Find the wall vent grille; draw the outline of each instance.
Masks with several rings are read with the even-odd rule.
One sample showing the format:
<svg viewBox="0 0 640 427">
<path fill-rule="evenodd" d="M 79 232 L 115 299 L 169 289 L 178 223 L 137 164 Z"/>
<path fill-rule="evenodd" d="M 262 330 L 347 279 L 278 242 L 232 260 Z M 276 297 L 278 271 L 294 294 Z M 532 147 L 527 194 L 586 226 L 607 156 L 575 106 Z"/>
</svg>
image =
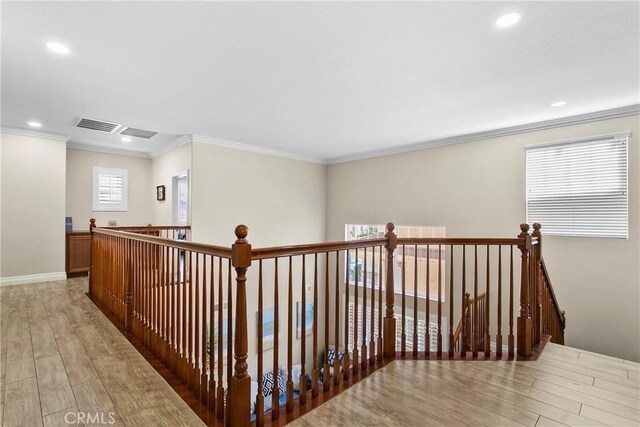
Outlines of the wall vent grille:
<svg viewBox="0 0 640 427">
<path fill-rule="evenodd" d="M 158 134 L 158 132 L 151 131 L 140 129 L 129 127 L 128 127 L 119 133 L 122 135 L 133 136 L 133 137 L 149 139 L 154 136 Z"/>
</svg>

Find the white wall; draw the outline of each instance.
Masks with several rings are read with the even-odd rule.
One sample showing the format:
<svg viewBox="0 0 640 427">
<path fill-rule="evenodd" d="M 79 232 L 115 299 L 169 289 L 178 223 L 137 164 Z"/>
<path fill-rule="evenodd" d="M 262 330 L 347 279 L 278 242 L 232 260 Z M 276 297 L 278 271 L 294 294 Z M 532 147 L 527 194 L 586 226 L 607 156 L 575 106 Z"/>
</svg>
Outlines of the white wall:
<svg viewBox="0 0 640 427">
<path fill-rule="evenodd" d="M 518 225 L 525 220 L 525 145 L 569 139 L 621 131 L 631 131 L 629 150 L 629 240 L 544 236 L 544 255 L 561 307 L 567 311 L 566 344 L 572 346 L 627 359 L 640 361 L 640 193 L 640 150 L 638 146 L 639 116 L 634 116 L 443 147 L 340 164 L 330 165 L 327 172 L 327 240 L 338 240 L 344 238 L 344 225 L 348 223 L 383 224 L 389 221 L 404 225 L 443 225 L 448 237 L 515 237 L 519 232 Z"/>
<path fill-rule="evenodd" d="M 165 185 L 166 191 L 165 201 L 157 201 L 154 193 L 152 200 L 152 223 L 155 225 L 169 225 L 176 222 L 172 222 L 172 199 L 173 195 L 172 178 L 177 175 L 184 172 L 189 172 L 192 168 L 191 162 L 192 158 L 192 153 L 191 142 L 152 159 L 151 162 L 151 182 L 153 187 L 161 185 Z"/>
<path fill-rule="evenodd" d="M 116 220 L 117 225 L 146 225 L 152 222 L 151 204 L 156 196 L 156 189 L 151 180 L 151 159 L 102 153 L 72 149 L 67 149 L 66 185 L 66 216 L 72 216 L 74 230 L 89 230 L 89 218 L 96 218 L 98 226 L 107 226 L 109 220 Z M 128 170 L 128 212 L 98 212 L 92 210 L 92 172 L 93 166 L 124 169 Z"/>
<path fill-rule="evenodd" d="M 192 241 L 221 245 L 229 247 L 235 241 L 234 228 L 242 222 L 249 227 L 248 241 L 255 247 L 261 247 L 325 241 L 326 189 L 326 166 L 300 161 L 194 142 L 191 197 L 192 205 Z M 280 343 L 279 364 L 286 366 L 286 336 L 287 261 L 282 259 L 279 266 L 280 320 Z M 257 336 L 257 288 L 258 264 L 256 261 L 248 271 L 248 337 Z M 269 261 L 264 265 L 265 308 L 273 306 L 273 263 Z M 295 280 L 293 301 L 300 301 L 302 290 L 300 261 L 296 261 L 293 276 Z M 255 378 L 257 346 L 255 338 L 249 340 L 249 373 Z M 300 363 L 300 343 L 294 331 L 294 363 Z M 267 350 L 264 354 L 264 369 L 271 369 L 273 350 Z M 306 283 L 312 283 L 311 261 L 308 257 L 308 274 Z M 310 352 L 311 340 L 307 340 L 308 356 Z"/>
<path fill-rule="evenodd" d="M 66 148 L 65 142 L 33 137 L 8 134 L 3 133 L 0 144 L 1 162 L 1 237 L 0 274 L 1 278 L 40 274 L 61 274 L 64 279 L 65 263 L 65 178 Z"/>
</svg>

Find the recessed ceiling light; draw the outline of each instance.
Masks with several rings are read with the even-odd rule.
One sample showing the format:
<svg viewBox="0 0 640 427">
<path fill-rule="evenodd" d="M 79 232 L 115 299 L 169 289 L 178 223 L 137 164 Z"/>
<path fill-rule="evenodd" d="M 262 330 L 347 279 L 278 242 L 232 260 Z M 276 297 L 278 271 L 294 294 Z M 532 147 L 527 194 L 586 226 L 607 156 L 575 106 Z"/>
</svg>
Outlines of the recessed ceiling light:
<svg viewBox="0 0 640 427">
<path fill-rule="evenodd" d="M 500 28 L 504 28 L 512 26 L 519 22 L 521 18 L 521 14 L 513 12 L 515 13 L 509 13 L 502 16 L 496 20 L 495 25 Z"/>
<path fill-rule="evenodd" d="M 567 104 L 567 102 L 563 101 L 559 101 L 557 102 L 556 102 L 550 105 L 552 107 L 559 107 L 563 106 Z"/>
<path fill-rule="evenodd" d="M 121 141 L 125 143 L 128 143 L 132 141 L 133 140 L 129 137 L 125 136 L 121 138 Z"/>
<path fill-rule="evenodd" d="M 56 42 L 47 42 L 47 47 L 52 51 L 59 54 L 67 54 L 71 51 L 70 50 L 66 45 Z"/>
<path fill-rule="evenodd" d="M 31 127 L 38 128 L 42 127 L 42 124 L 40 122 L 34 121 L 28 121 L 27 124 Z"/>
</svg>

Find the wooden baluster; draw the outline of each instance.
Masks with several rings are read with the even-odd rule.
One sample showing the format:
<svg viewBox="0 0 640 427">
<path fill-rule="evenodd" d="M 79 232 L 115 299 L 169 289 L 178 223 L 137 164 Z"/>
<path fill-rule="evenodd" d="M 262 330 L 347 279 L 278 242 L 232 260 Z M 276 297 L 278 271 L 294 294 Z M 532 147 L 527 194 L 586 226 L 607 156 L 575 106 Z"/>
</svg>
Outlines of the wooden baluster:
<svg viewBox="0 0 640 427">
<path fill-rule="evenodd" d="M 201 285 L 199 277 L 200 265 L 200 257 L 197 252 L 195 255 L 195 287 L 194 291 L 195 295 L 194 300 L 194 315 L 193 319 L 194 339 L 193 351 L 194 363 L 194 385 L 193 394 L 198 400 L 200 389 L 200 377 L 201 375 L 199 365 L 200 356 L 199 325 L 200 321 L 199 294 L 199 289 Z"/>
<path fill-rule="evenodd" d="M 349 300 L 350 290 L 349 292 L 350 284 L 350 250 L 346 250 L 346 255 L 345 289 L 345 304 L 344 311 L 345 315 L 344 330 L 344 338 L 345 342 L 344 349 L 345 354 L 341 365 L 344 367 L 344 381 L 348 380 L 350 375 L 349 365 L 350 361 L 349 348 L 350 341 L 349 336 Z M 334 376 L 339 375 L 340 371 L 336 371 L 335 362 L 334 363 Z M 339 299 L 336 299 L 337 308 L 339 303 L 338 304 Z M 355 275 L 356 268 L 354 266 L 354 277 Z M 340 350 L 336 347 L 336 353 Z M 357 258 L 355 264 L 357 267 Z"/>
<path fill-rule="evenodd" d="M 532 351 L 532 320 L 530 314 L 529 273 L 530 275 L 529 264 L 529 255 L 531 248 L 531 237 L 528 233 L 529 229 L 529 224 L 521 224 L 521 234 L 517 237 L 521 240 L 518 246 L 521 252 L 521 266 L 520 301 L 520 314 L 517 322 L 517 343 L 518 355 L 525 358 L 531 357 Z"/>
<path fill-rule="evenodd" d="M 330 296 L 329 283 L 329 253 L 325 252 L 325 289 L 324 296 L 325 294 L 324 303 L 324 353 L 323 370 L 322 368 L 323 376 L 322 380 L 323 384 L 323 391 L 325 392 L 330 389 L 330 375 L 327 355 L 329 350 L 329 305 L 330 301 L 329 294 Z M 339 263 L 336 259 L 336 265 Z"/>
<path fill-rule="evenodd" d="M 173 266 L 172 297 L 173 295 L 171 311 L 172 310 L 172 339 L 173 349 L 172 372 L 177 375 L 178 369 L 178 359 L 180 349 L 179 338 L 179 333 L 180 329 L 178 323 L 179 297 L 180 284 L 179 279 L 179 249 L 172 250 L 173 256 Z"/>
<path fill-rule="evenodd" d="M 312 397 L 314 398 L 318 396 L 318 383 L 319 373 L 317 364 L 318 356 L 318 319 L 317 312 L 319 307 L 318 294 L 318 253 L 314 253 L 314 272 L 313 295 L 313 332 L 312 339 L 313 337 L 312 346 L 312 383 L 311 387 L 312 391 Z"/>
<path fill-rule="evenodd" d="M 382 361 L 383 353 L 382 324 L 382 305 L 383 295 L 382 291 L 383 287 L 382 285 L 383 277 L 383 248 L 381 245 L 379 248 L 379 256 L 378 289 L 378 326 L 377 349 L 377 360 Z"/>
<path fill-rule="evenodd" d="M 279 400 L 280 396 L 278 383 L 279 369 L 278 359 L 279 351 L 279 290 L 278 267 L 278 258 L 274 258 L 274 337 L 273 360 L 273 373 L 274 381 L 272 387 L 272 420 L 277 420 L 279 417 Z M 262 382 L 262 377 L 257 381 Z"/>
<path fill-rule="evenodd" d="M 233 334 L 234 325 L 233 318 L 233 298 L 232 279 L 233 263 L 232 259 L 227 259 L 227 299 L 228 297 L 227 306 L 227 361 L 227 380 L 229 397 L 231 398 L 231 380 L 233 376 L 233 349 L 234 351 L 233 343 L 234 339 Z M 226 409 L 230 410 L 229 402 L 226 405 Z M 229 415 L 225 414 L 228 420 L 230 419 Z"/>
<path fill-rule="evenodd" d="M 414 301 L 413 310 L 413 318 L 414 316 L 413 325 L 413 334 L 412 338 L 413 342 L 412 349 L 413 358 L 417 358 L 418 352 L 418 323 L 419 319 L 418 306 L 418 290 L 417 286 L 418 282 L 418 249 L 417 245 L 414 245 L 414 284 L 413 303 Z"/>
<path fill-rule="evenodd" d="M 262 380 L 263 374 L 263 339 L 264 335 L 263 326 L 264 319 L 263 304 L 263 261 L 259 259 L 258 284 L 258 310 L 257 345 L 257 374 L 258 384 L 257 393 L 255 397 L 256 426 L 264 426 L 264 403 L 263 384 Z M 276 331 L 274 331 L 275 336 Z"/>
<path fill-rule="evenodd" d="M 384 336 L 383 340 L 384 352 L 384 356 L 388 358 L 395 358 L 395 346 L 396 320 L 394 316 L 394 252 L 397 246 L 397 237 L 394 232 L 395 226 L 392 222 L 386 225 L 386 232 L 385 237 L 387 241 L 385 246 L 387 251 L 387 263 L 386 284 L 385 288 L 386 296 L 386 307 L 384 325 Z"/>
<path fill-rule="evenodd" d="M 164 297 L 163 320 L 163 326 L 165 338 L 165 362 L 166 366 L 170 366 L 170 342 L 171 342 L 169 329 L 170 327 L 170 321 L 169 317 L 170 313 L 170 293 L 172 288 L 171 283 L 171 250 L 169 246 L 166 246 L 164 253 L 165 260 L 163 263 L 165 277 L 164 278 Z"/>
<path fill-rule="evenodd" d="M 488 244 L 486 247 L 486 281 L 485 286 L 486 290 L 485 299 L 484 310 L 482 313 L 485 319 L 484 326 L 484 347 L 485 359 L 491 356 L 489 325 L 490 327 L 490 290 L 491 286 L 490 277 L 490 247 Z"/>
<path fill-rule="evenodd" d="M 496 347 L 496 355 L 497 359 L 502 359 L 502 246 L 498 244 L 498 268 L 497 309 L 497 324 Z"/>
<path fill-rule="evenodd" d="M 478 326 L 479 321 L 478 314 L 478 256 L 477 245 L 474 245 L 474 297 L 472 307 L 473 314 L 472 327 L 473 331 L 472 344 L 472 357 L 475 358 L 479 355 L 478 354 L 479 335 Z"/>
<path fill-rule="evenodd" d="M 370 320 L 370 330 L 369 353 L 369 359 L 368 363 L 373 364 L 375 360 L 375 354 L 376 350 L 375 343 L 375 324 L 374 326 L 375 318 L 375 297 L 376 291 L 375 286 L 376 282 L 375 277 L 376 269 L 375 258 L 376 252 L 374 246 L 372 250 L 371 283 L 371 297 Z"/>
<path fill-rule="evenodd" d="M 541 224 L 534 222 L 533 227 L 532 237 L 536 237 L 538 242 L 536 252 L 534 268 L 535 281 L 535 285 L 533 288 L 535 295 L 534 295 L 536 319 L 537 319 L 535 326 L 534 335 L 535 343 L 539 344 L 541 340 L 542 330 L 544 319 L 545 319 L 542 306 L 542 287 L 543 289 L 541 264 L 542 258 L 542 245 Z"/>
<path fill-rule="evenodd" d="M 442 353 L 442 246 L 438 245 L 439 258 L 438 259 L 438 302 L 437 311 L 438 315 L 437 326 L 437 357 L 441 359 Z"/>
<path fill-rule="evenodd" d="M 449 346 L 449 357 L 453 359 L 454 353 L 454 325 L 453 321 L 454 311 L 454 252 L 453 245 L 450 245 L 450 259 L 449 298 L 450 305 L 449 306 L 449 334 L 448 338 Z"/>
<path fill-rule="evenodd" d="M 511 359 L 514 355 L 514 336 L 513 332 L 514 314 L 514 269 L 513 244 L 510 247 L 510 279 L 509 286 L 509 322 L 508 345 L 508 357 Z"/>
<path fill-rule="evenodd" d="M 252 262 L 251 253 L 251 246 L 247 241 L 248 228 L 244 225 L 238 225 L 235 230 L 236 240 L 232 247 L 232 264 L 236 272 L 236 300 L 234 349 L 235 353 L 234 374 L 229 383 L 229 409 L 227 416 L 226 424 L 230 426 L 247 426 L 251 423 L 249 418 L 251 402 L 251 379 L 248 373 L 247 359 L 248 351 L 247 316 L 246 273 Z M 231 330 L 228 336 L 231 340 Z M 229 313 L 231 316 L 231 307 Z"/>
<path fill-rule="evenodd" d="M 402 299 L 401 302 L 401 357 L 404 358 L 406 357 L 406 256 L 406 250 L 405 245 L 402 245 L 402 261 L 401 284 Z"/>
<path fill-rule="evenodd" d="M 306 255 L 302 254 L 302 271 L 301 290 L 302 292 L 300 308 L 300 316 L 301 326 L 300 330 L 301 346 L 301 368 L 299 380 L 299 404 L 302 405 L 306 404 L 306 373 L 305 369 L 306 365 Z"/>
<path fill-rule="evenodd" d="M 217 344 L 218 356 L 217 360 L 218 374 L 218 384 L 216 392 L 216 415 L 218 420 L 222 420 L 224 417 L 224 394 L 223 365 L 224 361 L 223 348 L 223 320 L 224 303 L 223 280 L 223 269 L 222 258 L 219 258 L 218 296 L 218 325 Z"/>
<path fill-rule="evenodd" d="M 430 252 L 430 246 L 428 243 L 427 246 L 426 286 L 425 311 L 426 328 L 425 333 L 425 357 L 430 360 L 431 356 L 431 339 L 430 316 L 430 282 L 431 278 L 430 269 L 430 263 L 431 259 Z"/>
<path fill-rule="evenodd" d="M 207 371 L 206 367 L 207 355 L 207 308 L 207 278 L 206 269 L 207 265 L 206 260 L 206 255 L 202 254 L 202 297 L 201 302 L 202 306 L 201 311 L 201 323 L 202 327 L 201 332 L 201 363 L 200 386 L 200 402 L 206 405 L 208 397 L 207 386 Z"/>
<path fill-rule="evenodd" d="M 197 376 L 196 367 L 196 334 L 196 324 L 198 320 L 195 308 L 196 297 L 194 295 L 197 291 L 197 283 L 194 282 L 194 278 L 193 259 L 194 253 L 190 251 L 189 254 L 189 286 L 188 290 L 189 298 L 188 321 L 188 327 L 189 369 L 189 387 L 195 395 L 196 389 L 196 380 Z M 195 275 L 197 281 L 197 272 Z"/>
<path fill-rule="evenodd" d="M 334 360 L 333 375 L 333 380 L 334 386 L 338 386 L 340 383 L 342 361 L 340 361 L 338 355 L 340 343 L 340 291 L 339 268 L 340 263 L 339 260 L 340 251 L 336 251 L 335 276 L 335 296 L 334 301 L 335 305 L 334 320 L 334 345 L 336 356 Z M 349 268 L 348 251 L 346 251 L 346 279 L 348 282 Z M 325 355 L 325 361 L 327 357 L 327 352 Z M 347 286 L 347 292 L 348 290 L 348 284 Z"/>
<path fill-rule="evenodd" d="M 359 372 L 359 361 L 358 338 L 359 340 L 358 331 L 358 315 L 359 297 L 358 293 L 359 287 L 359 278 L 360 274 L 358 267 L 360 261 L 358 256 L 359 254 L 357 247 L 355 253 L 355 259 L 354 274 L 355 278 L 354 295 L 354 303 L 353 325 L 352 323 L 353 330 L 353 334 L 354 338 L 352 350 L 353 356 L 353 366 L 352 370 L 354 375 Z"/>
<path fill-rule="evenodd" d="M 180 360 L 181 370 L 181 377 L 185 383 L 187 379 L 186 374 L 186 364 L 188 359 L 187 352 L 187 319 L 186 315 L 187 303 L 187 290 L 185 266 L 186 264 L 186 251 L 182 251 L 180 255 L 181 260 L 180 278 L 180 289 L 182 294 L 180 301 L 180 319 L 181 331 L 180 335 L 181 345 L 181 356 Z"/>
<path fill-rule="evenodd" d="M 466 244 L 461 247 L 463 251 L 462 256 L 462 286 L 461 293 L 462 299 L 461 314 L 462 328 L 461 333 L 459 337 L 461 358 L 466 358 L 468 331 L 466 327 L 466 314 L 468 305 L 467 304 L 466 276 Z"/>
<path fill-rule="evenodd" d="M 215 396 L 216 386 L 214 366 L 215 364 L 215 343 L 214 339 L 215 329 L 215 272 L 214 268 L 215 264 L 215 257 L 211 255 L 210 272 L 209 313 L 208 334 L 208 353 L 209 359 L 208 382 L 208 410 L 214 412 L 216 408 L 216 400 Z"/>
<path fill-rule="evenodd" d="M 363 300 L 362 311 L 362 342 L 360 355 L 361 357 L 361 368 L 364 372 L 366 369 L 368 357 L 366 343 L 367 321 L 366 311 L 367 307 L 367 281 L 368 266 L 367 253 L 367 249 L 365 246 L 364 251 L 364 262 L 362 300 Z"/>
<path fill-rule="evenodd" d="M 293 260 L 291 256 L 289 256 L 288 285 L 288 325 L 287 358 L 287 370 L 286 393 L 286 408 L 287 412 L 293 411 L 293 391 L 292 372 L 293 356 L 292 351 L 293 343 L 292 339 L 293 333 L 293 295 L 292 272 L 292 266 Z"/>
</svg>

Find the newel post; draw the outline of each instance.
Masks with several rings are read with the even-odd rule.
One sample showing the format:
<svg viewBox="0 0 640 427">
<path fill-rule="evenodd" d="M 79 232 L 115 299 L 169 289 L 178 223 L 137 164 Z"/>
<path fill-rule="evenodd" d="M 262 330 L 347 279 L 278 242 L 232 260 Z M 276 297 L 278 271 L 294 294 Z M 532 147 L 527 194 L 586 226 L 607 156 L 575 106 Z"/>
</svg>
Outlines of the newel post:
<svg viewBox="0 0 640 427">
<path fill-rule="evenodd" d="M 95 261 L 95 253 L 93 231 L 96 226 L 96 219 L 91 217 L 89 229 L 91 238 L 90 243 L 90 257 L 89 280 L 89 296 L 93 297 L 94 278 L 94 274 L 93 270 Z"/>
<path fill-rule="evenodd" d="M 247 306 L 246 273 L 251 264 L 251 246 L 246 239 L 249 230 L 246 225 L 238 225 L 235 230 L 236 240 L 232 247 L 232 265 L 236 271 L 236 301 L 234 357 L 235 358 L 234 373 L 229 383 L 229 389 L 228 406 L 225 423 L 228 426 L 250 426 L 250 386 L 251 381 L 247 367 L 248 342 L 247 327 Z"/>
<path fill-rule="evenodd" d="M 517 237 L 520 241 L 518 247 L 521 252 L 521 271 L 520 294 L 520 311 L 517 320 L 517 351 L 519 356 L 527 358 L 531 357 L 532 353 L 532 335 L 533 329 L 532 325 L 529 281 L 530 273 L 529 264 L 530 260 L 529 258 L 532 245 L 531 235 L 528 233 L 529 229 L 529 224 L 520 224 L 521 234 Z"/>
<path fill-rule="evenodd" d="M 384 325 L 383 335 L 384 357 L 391 358 L 395 358 L 395 348 L 396 320 L 394 316 L 394 297 L 395 293 L 394 282 L 394 262 L 395 250 L 397 246 L 397 235 L 394 233 L 395 225 L 391 222 L 386 225 L 387 231 L 385 235 L 387 241 L 385 246 L 387 251 L 386 288 L 385 286 L 386 304 L 386 309 L 383 327 Z"/>
</svg>

